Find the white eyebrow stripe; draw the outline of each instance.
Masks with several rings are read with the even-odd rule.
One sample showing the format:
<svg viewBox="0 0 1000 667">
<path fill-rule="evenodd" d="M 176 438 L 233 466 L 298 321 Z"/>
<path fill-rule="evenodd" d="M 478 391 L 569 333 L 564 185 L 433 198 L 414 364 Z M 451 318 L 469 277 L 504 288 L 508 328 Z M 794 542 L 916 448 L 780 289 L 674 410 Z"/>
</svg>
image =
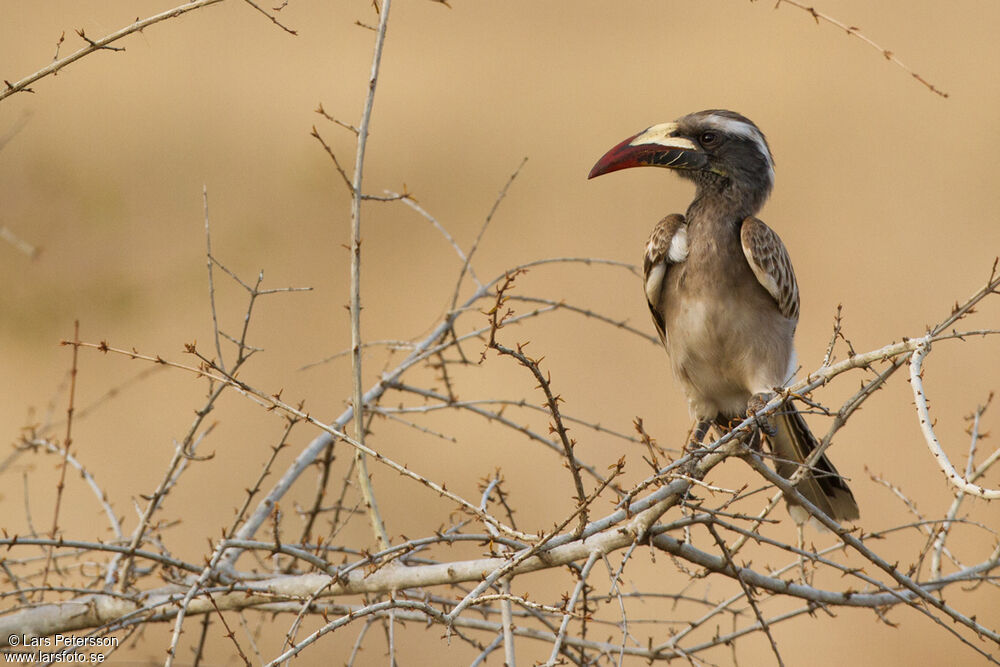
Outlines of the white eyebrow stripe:
<svg viewBox="0 0 1000 667">
<path fill-rule="evenodd" d="M 762 152 L 767 153 L 762 136 L 758 129 L 752 125 L 744 121 L 717 115 L 709 115 L 704 118 L 704 122 L 715 129 L 731 134 L 737 135 L 749 140 L 757 142 L 762 148 Z"/>
<path fill-rule="evenodd" d="M 744 121 L 719 115 L 709 115 L 704 118 L 705 124 L 722 132 L 738 136 L 750 141 L 754 142 L 760 153 L 765 156 L 768 164 L 771 183 L 774 179 L 773 170 L 773 159 L 762 134 L 756 127 Z"/>
</svg>

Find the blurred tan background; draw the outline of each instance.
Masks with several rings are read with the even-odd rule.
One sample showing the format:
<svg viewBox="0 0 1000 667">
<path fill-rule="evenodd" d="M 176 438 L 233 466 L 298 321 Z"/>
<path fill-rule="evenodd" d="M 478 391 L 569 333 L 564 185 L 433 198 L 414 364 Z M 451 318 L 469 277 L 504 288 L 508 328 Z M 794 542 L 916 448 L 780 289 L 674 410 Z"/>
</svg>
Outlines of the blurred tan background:
<svg viewBox="0 0 1000 667">
<path fill-rule="evenodd" d="M 838 302 L 844 304 L 845 332 L 859 352 L 922 332 L 983 283 L 1000 248 L 1000 130 L 999 5 L 969 2 L 824 0 L 816 8 L 864 32 L 951 96 L 940 98 L 857 39 L 794 8 L 766 2 L 484 3 L 397 1 L 392 10 L 364 177 L 367 192 L 408 189 L 468 249 L 503 183 L 525 155 L 529 158 L 485 237 L 475 268 L 482 279 L 529 260 L 551 256 L 593 256 L 637 263 L 649 229 L 664 213 L 684 211 L 692 188 L 664 170 L 635 170 L 587 182 L 586 173 L 605 149 L 648 125 L 704 108 L 732 108 L 754 119 L 767 135 L 777 163 L 777 186 L 761 217 L 781 234 L 795 261 L 803 302 L 798 341 L 800 363 L 811 370 L 821 362 Z M 258 304 L 250 342 L 268 349 L 247 371 L 248 382 L 299 399 L 321 417 L 339 414 L 351 390 L 346 359 L 298 373 L 294 369 L 347 348 L 349 199 L 329 159 L 309 133 L 315 123 L 346 166 L 353 164 L 353 137 L 313 113 L 318 103 L 342 121 L 359 122 L 374 34 L 354 22 L 375 23 L 370 2 L 291 1 L 280 18 L 300 34 L 293 38 L 244 3 L 230 1 L 153 27 L 120 43 L 126 53 L 95 53 L 0 104 L 0 136 L 24 122 L 0 153 L 0 223 L 42 250 L 36 260 L 0 244 L 0 427 L 11 443 L 24 426 L 63 414 L 70 350 L 59 345 L 79 318 L 82 338 L 183 360 L 183 343 L 210 344 L 211 326 L 205 268 L 202 187 L 207 186 L 215 255 L 248 281 L 263 269 L 267 287 L 312 285 L 312 293 L 269 297 Z M 676 443 L 687 430 L 687 411 L 660 349 L 570 314 L 559 314 L 508 333 L 544 357 L 570 412 L 625 432 L 636 414 L 662 444 Z M 160 373 L 108 403 L 74 428 L 75 449 L 104 486 L 128 528 L 135 525 L 133 499 L 151 491 L 202 400 L 204 387 L 178 373 Z M 423 335 L 445 310 L 460 263 L 437 231 L 402 203 L 365 206 L 363 331 L 366 339 L 405 339 Z M 907 521 L 906 509 L 864 471 L 885 474 L 927 513 L 942 512 L 951 497 L 920 439 L 902 372 L 843 431 L 832 454 L 841 471 L 852 477 L 868 531 Z M 862 611 L 804 617 L 775 630 L 788 665 L 978 664 L 978 658 L 913 610 L 890 611 L 895 630 Z M 193 467 L 164 512 L 184 522 L 168 535 L 191 558 L 227 523 L 280 431 L 278 421 L 230 395 L 208 447 L 217 458 Z M 385 452 L 475 498 L 475 481 L 501 466 L 522 512 L 568 500 L 569 488 L 539 483 L 554 460 L 523 439 L 488 440 L 485 426 L 471 422 L 456 445 L 387 425 L 375 428 Z M 63 30 L 62 56 L 80 47 L 76 28 L 95 38 L 174 5 L 160 1 L 61 0 L 47 3 L 4 3 L 0 34 L 0 78 L 15 81 L 49 63 Z M 939 432 L 958 461 L 967 448 L 963 417 L 998 387 L 1000 349 L 994 340 L 942 345 L 928 361 L 926 377 Z M 557 267 L 535 269 L 519 283 L 525 291 L 599 310 L 652 332 L 638 280 L 619 270 Z M 0 487 L 0 517 L 9 532 L 26 530 L 25 496 L 38 530 L 50 528 L 55 458 L 22 457 Z M 136 363 L 83 352 L 76 405 L 87 405 L 143 368 Z M 423 530 L 427 511 L 395 476 L 374 470 L 393 536 Z M 532 395 L 532 383 L 507 360 L 494 360 L 458 390 L 463 397 Z M 454 642 L 449 656 L 437 630 L 411 629 L 402 640 L 402 664 L 466 664 L 474 654 Z M 580 431 L 580 452 L 602 467 L 629 453 L 632 472 L 643 474 L 638 448 Z M 67 536 L 88 536 L 98 508 L 77 485 L 61 522 Z M 224 329 L 237 332 L 246 297 L 216 274 Z M 1000 623 L 996 592 L 986 591 L 963 602 L 987 626 Z M 749 640 L 746 664 L 770 664 L 766 641 Z M 366 385 L 390 361 L 382 351 L 366 355 Z M 999 307 L 987 303 L 974 326 L 997 327 Z M 746 468 L 732 463 L 720 473 L 720 484 L 738 483 Z M 824 396 L 834 405 L 858 386 L 850 379 Z M 385 664 L 380 639 L 372 640 L 366 664 Z M 997 525 L 998 512 L 979 503 L 976 518 Z M 133 657 L 161 661 L 161 644 Z M 337 656 L 351 638 L 328 638 Z M 302 428 L 294 439 L 295 451 L 313 435 Z M 303 664 L 325 664 L 319 652 L 306 653 Z"/>
</svg>

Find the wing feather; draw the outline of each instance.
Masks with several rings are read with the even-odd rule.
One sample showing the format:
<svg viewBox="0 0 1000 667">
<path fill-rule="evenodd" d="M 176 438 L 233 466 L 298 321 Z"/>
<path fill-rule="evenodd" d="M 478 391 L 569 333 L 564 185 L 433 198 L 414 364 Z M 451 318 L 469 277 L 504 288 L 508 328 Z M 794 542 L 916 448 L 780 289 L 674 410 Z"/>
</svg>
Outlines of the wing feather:
<svg viewBox="0 0 1000 667">
<path fill-rule="evenodd" d="M 654 324 L 662 341 L 666 345 L 667 334 L 665 329 L 664 310 L 664 303 L 667 274 L 671 266 L 683 262 L 687 257 L 688 250 L 687 239 L 687 228 L 683 214 L 671 214 L 663 219 L 654 227 L 647 244 L 643 265 L 645 293 Z"/>
<path fill-rule="evenodd" d="M 758 281 L 774 299 L 779 310 L 784 317 L 797 321 L 799 313 L 799 294 L 796 280 L 789 255 L 779 236 L 765 224 L 756 218 L 748 217 L 743 221 L 741 229 L 741 242 L 743 251 L 749 265 Z"/>
</svg>

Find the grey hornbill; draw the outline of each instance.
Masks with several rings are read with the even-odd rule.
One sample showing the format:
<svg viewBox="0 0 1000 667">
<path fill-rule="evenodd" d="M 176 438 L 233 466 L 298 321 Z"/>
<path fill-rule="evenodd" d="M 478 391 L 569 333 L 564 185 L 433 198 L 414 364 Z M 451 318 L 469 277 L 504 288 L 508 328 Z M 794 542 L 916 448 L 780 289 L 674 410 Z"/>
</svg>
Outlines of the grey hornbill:
<svg viewBox="0 0 1000 667">
<path fill-rule="evenodd" d="M 631 167 L 646 166 L 667 167 L 696 183 L 696 194 L 685 215 L 670 214 L 656 225 L 647 244 L 644 262 L 645 291 L 652 317 L 698 425 L 696 438 L 700 441 L 712 421 L 723 428 L 764 406 L 774 389 L 788 384 L 797 369 L 793 341 L 799 310 L 798 288 L 788 253 L 779 236 L 755 216 L 773 188 L 773 160 L 765 137 L 752 121 L 730 110 L 706 110 L 648 128 L 610 149 L 594 166 L 588 178 Z M 791 401 L 769 421 L 761 424 L 775 458 L 777 473 L 789 478 L 818 444 Z M 820 458 L 796 487 L 802 495 L 836 521 L 854 520 L 860 515 L 852 493 L 826 456 Z M 802 507 L 789 503 L 790 512 L 800 525 L 809 517 Z"/>
</svg>

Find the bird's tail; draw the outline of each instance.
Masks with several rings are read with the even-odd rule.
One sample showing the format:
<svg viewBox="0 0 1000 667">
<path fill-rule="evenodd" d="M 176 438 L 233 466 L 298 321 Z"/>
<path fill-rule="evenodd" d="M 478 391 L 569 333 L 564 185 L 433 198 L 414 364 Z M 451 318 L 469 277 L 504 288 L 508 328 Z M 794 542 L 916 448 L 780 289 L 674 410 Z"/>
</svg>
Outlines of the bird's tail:
<svg viewBox="0 0 1000 667">
<path fill-rule="evenodd" d="M 824 455 L 819 458 L 795 488 L 808 500 L 829 516 L 839 522 L 855 520 L 859 517 L 859 509 L 851 491 L 830 460 Z M 777 473 L 788 479 L 818 446 L 818 442 L 809 429 L 800 413 L 789 404 L 788 409 L 771 416 L 777 431 L 773 437 L 767 437 L 774 455 Z M 798 523 L 804 523 L 808 516 L 801 507 L 789 501 L 789 512 Z"/>
</svg>

